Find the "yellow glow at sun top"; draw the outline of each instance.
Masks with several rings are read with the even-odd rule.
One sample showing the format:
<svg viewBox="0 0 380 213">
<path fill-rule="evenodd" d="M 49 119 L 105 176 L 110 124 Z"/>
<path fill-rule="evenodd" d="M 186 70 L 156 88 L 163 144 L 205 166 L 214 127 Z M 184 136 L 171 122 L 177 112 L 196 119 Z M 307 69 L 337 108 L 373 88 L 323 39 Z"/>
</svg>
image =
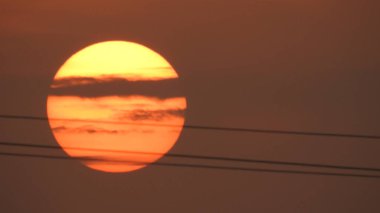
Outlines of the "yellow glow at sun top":
<svg viewBox="0 0 380 213">
<path fill-rule="evenodd" d="M 75 54 L 66 61 L 56 74 L 55 79 L 71 77 L 89 77 L 96 78 L 107 77 L 108 75 L 113 77 L 124 78 L 131 81 L 138 80 L 156 80 L 174 78 L 179 77 L 173 69 L 171 65 L 160 55 L 152 50 L 142 45 L 136 43 L 123 41 L 109 41 L 94 44 L 83 49 Z"/>
</svg>

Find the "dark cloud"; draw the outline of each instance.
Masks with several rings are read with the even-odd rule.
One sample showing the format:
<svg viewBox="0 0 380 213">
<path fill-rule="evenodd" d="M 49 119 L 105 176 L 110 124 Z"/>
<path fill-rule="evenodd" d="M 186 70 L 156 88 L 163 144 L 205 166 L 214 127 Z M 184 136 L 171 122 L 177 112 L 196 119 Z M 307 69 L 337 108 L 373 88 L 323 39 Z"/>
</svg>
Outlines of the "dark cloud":
<svg viewBox="0 0 380 213">
<path fill-rule="evenodd" d="M 179 79 L 152 80 L 136 81 L 129 81 L 122 78 L 110 77 L 99 78 L 77 77 L 73 77 L 71 78 L 65 78 L 55 81 L 52 86 L 50 93 L 51 95 L 68 96 L 92 97 L 113 96 L 113 95 L 120 96 L 126 96 L 137 95 L 160 98 L 161 99 L 184 96 L 180 89 L 180 83 Z"/>
<path fill-rule="evenodd" d="M 75 127 L 60 126 L 54 127 L 53 126 L 52 131 L 58 133 L 58 132 L 71 133 L 78 133 L 97 134 L 125 134 L 133 132 L 136 132 L 145 134 L 154 133 L 154 129 L 148 128 L 130 128 L 121 130 L 107 129 L 97 127 L 90 125 L 85 125 L 87 126 Z"/>
<path fill-rule="evenodd" d="M 185 110 L 183 109 L 169 109 L 167 110 L 135 110 L 123 112 L 122 114 L 117 116 L 120 120 L 128 119 L 134 121 L 143 121 L 147 120 L 154 121 L 162 121 L 166 119 L 176 117 L 183 118 Z"/>
<path fill-rule="evenodd" d="M 80 85 L 95 84 L 101 82 L 107 82 L 108 79 L 104 81 L 104 80 L 101 81 L 98 79 L 93 78 L 89 77 L 71 77 L 69 78 L 64 78 L 57 80 L 54 81 L 51 86 L 53 88 L 72 87 L 70 86 Z"/>
<path fill-rule="evenodd" d="M 60 126 L 52 128 L 53 132 L 61 132 L 80 133 L 85 133 L 92 134 L 96 133 L 109 134 L 116 134 L 125 133 L 125 131 L 117 130 L 111 130 L 89 126 L 75 127 L 75 128 L 63 126 Z"/>
</svg>

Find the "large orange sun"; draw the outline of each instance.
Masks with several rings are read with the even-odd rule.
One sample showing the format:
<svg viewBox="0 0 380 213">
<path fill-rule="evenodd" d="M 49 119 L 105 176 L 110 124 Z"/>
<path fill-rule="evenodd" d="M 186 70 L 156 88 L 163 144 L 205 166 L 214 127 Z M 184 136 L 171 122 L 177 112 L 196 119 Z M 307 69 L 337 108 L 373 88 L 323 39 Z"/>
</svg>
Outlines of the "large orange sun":
<svg viewBox="0 0 380 213">
<path fill-rule="evenodd" d="M 184 122 L 184 112 L 186 108 L 186 98 L 179 92 L 178 83 L 178 75 L 171 65 L 160 55 L 147 47 L 133 42 L 117 41 L 108 41 L 91 45 L 79 51 L 70 57 L 61 67 L 55 75 L 47 101 L 47 112 L 51 129 L 56 140 L 66 153 L 70 156 L 80 159 L 83 164 L 92 169 L 107 172 L 127 172 L 136 170 L 156 161 L 168 152 L 176 142 L 182 130 Z"/>
</svg>

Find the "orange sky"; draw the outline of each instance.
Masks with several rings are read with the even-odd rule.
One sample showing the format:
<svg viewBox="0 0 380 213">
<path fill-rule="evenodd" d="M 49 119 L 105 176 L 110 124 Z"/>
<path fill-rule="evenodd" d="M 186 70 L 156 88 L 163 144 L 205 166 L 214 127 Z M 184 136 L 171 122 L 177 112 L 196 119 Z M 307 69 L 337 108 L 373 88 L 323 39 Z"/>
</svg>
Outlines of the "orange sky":
<svg viewBox="0 0 380 213">
<path fill-rule="evenodd" d="M 95 43 L 108 40 L 127 40 L 142 44 L 161 54 L 175 69 L 179 76 L 178 81 L 186 95 L 187 104 L 185 121 L 187 125 L 221 126 L 226 127 L 272 129 L 291 131 L 313 131 L 380 135 L 380 103 L 379 99 L 380 83 L 379 38 L 380 0 L 189 0 L 69 0 L 63 1 L 41 0 L 1 0 L 0 5 L 0 109 L 2 114 L 46 117 L 46 98 L 53 91 L 51 87 L 56 72 L 73 53 Z M 266 212 L 270 213 L 319 212 L 379 212 L 380 184 L 374 180 L 332 177 L 215 170 L 185 167 L 151 166 L 128 173 L 106 173 L 90 169 L 76 160 L 57 160 L 26 158 L 15 158 L 2 156 L 0 161 L 1 173 L 0 208 L 2 212 L 147 212 Z M 329 164 L 380 167 L 379 142 L 371 140 L 261 134 L 244 134 L 229 132 L 184 129 L 170 153 Z M 0 139 L 4 141 L 57 146 L 48 122 L 4 119 L 0 119 Z M 195 163 L 225 166 L 249 166 L 245 164 L 173 158 L 165 155 L 159 162 L 191 164 Z M 1 151 L 33 153 L 68 157 L 67 153 L 61 150 L 2 147 Z M 89 124 L 83 124 L 71 132 L 89 131 L 108 132 L 113 129 L 106 127 L 91 129 Z M 135 112 L 133 118 L 146 117 L 146 112 Z M 279 168 L 255 164 L 252 168 Z M 97 99 L 105 96 L 90 96 Z"/>
</svg>

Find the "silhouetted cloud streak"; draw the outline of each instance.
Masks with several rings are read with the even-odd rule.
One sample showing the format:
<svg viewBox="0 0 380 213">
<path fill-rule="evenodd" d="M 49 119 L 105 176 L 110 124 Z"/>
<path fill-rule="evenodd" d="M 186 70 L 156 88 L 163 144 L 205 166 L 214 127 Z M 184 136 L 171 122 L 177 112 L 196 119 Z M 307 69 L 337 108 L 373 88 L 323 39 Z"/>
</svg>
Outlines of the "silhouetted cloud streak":
<svg viewBox="0 0 380 213">
<path fill-rule="evenodd" d="M 81 133 L 88 134 L 121 134 L 136 133 L 140 133 L 147 134 L 155 132 L 156 131 L 152 128 L 136 128 L 136 127 L 121 129 L 113 129 L 101 128 L 90 125 L 83 126 L 77 127 L 73 127 L 62 125 L 54 127 L 51 130 L 57 133 L 78 133 L 83 134 Z"/>
<path fill-rule="evenodd" d="M 184 96 L 180 89 L 180 83 L 178 79 L 153 80 L 131 81 L 121 78 L 102 78 L 74 77 L 72 78 L 66 78 L 55 81 L 50 92 L 51 95 L 66 96 L 93 97 L 116 96 L 127 96 L 138 95 L 163 99 Z"/>
<path fill-rule="evenodd" d="M 164 110 L 138 110 L 126 111 L 125 113 L 121 113 L 121 115 L 118 115 L 118 119 L 122 120 L 126 119 L 134 121 L 143 121 L 147 120 L 152 121 L 162 121 L 166 119 L 175 118 L 183 118 L 184 116 L 185 110 L 183 109 L 166 109 Z"/>
<path fill-rule="evenodd" d="M 96 133 L 111 134 L 117 134 L 124 133 L 124 131 L 116 130 L 110 130 L 101 128 L 97 128 L 88 126 L 76 127 L 57 126 L 51 129 L 55 132 L 64 132 L 69 133 L 67 132 L 74 133 L 85 133 L 92 134 Z"/>
</svg>

